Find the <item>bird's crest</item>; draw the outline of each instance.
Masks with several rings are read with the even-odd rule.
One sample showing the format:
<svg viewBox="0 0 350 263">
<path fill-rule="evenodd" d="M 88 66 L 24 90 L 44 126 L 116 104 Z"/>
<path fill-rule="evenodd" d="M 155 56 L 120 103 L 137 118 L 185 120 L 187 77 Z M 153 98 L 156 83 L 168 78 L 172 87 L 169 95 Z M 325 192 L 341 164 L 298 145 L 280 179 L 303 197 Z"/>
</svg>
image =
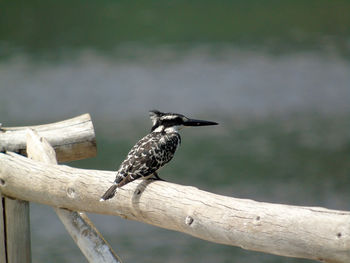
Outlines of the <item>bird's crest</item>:
<svg viewBox="0 0 350 263">
<path fill-rule="evenodd" d="M 152 122 L 153 126 L 156 125 L 157 122 L 159 121 L 160 117 L 164 115 L 165 114 L 157 110 L 151 110 L 150 112 L 149 110 L 149 115 Z"/>
</svg>

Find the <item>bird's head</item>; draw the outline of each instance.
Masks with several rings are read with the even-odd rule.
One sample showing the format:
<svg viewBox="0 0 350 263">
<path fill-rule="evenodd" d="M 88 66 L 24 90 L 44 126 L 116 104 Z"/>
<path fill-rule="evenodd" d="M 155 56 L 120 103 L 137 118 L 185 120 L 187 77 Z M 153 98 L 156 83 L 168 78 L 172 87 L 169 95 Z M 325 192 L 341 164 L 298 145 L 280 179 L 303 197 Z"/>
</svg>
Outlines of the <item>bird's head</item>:
<svg viewBox="0 0 350 263">
<path fill-rule="evenodd" d="M 167 113 L 161 112 L 157 110 L 153 110 L 149 112 L 153 125 L 152 127 L 152 131 L 164 132 L 177 132 L 177 131 L 185 126 L 202 126 L 217 125 L 218 123 L 210 121 L 201 120 L 195 119 L 191 119 L 181 114 L 175 113 Z"/>
</svg>

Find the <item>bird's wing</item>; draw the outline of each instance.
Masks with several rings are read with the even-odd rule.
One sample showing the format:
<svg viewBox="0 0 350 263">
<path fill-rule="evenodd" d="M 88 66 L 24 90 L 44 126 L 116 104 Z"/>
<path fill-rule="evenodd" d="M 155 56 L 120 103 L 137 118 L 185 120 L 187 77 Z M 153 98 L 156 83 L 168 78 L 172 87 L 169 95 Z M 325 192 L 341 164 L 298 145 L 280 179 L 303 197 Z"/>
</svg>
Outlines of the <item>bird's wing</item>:
<svg viewBox="0 0 350 263">
<path fill-rule="evenodd" d="M 140 141 L 138 141 L 128 154 L 126 159 L 122 163 L 118 172 L 121 176 L 131 174 L 135 179 L 143 176 L 147 176 L 151 174 L 161 167 L 157 162 L 155 149 L 156 150 L 159 139 L 159 135 L 155 134 L 156 133 L 151 133 L 142 138 Z"/>
</svg>

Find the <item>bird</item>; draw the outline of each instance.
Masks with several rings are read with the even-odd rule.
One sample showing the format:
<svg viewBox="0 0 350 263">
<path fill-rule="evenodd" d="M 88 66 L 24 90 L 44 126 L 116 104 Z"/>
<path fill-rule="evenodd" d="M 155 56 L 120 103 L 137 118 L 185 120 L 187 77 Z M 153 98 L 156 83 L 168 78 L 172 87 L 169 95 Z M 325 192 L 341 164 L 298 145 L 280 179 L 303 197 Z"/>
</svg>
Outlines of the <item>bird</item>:
<svg viewBox="0 0 350 263">
<path fill-rule="evenodd" d="M 210 121 L 194 119 L 189 118 L 181 114 L 166 112 L 161 112 L 157 110 L 152 110 L 148 112 L 152 123 L 152 127 L 150 132 L 136 143 L 131 149 L 127 155 L 126 159 L 122 162 L 117 172 L 116 178 L 113 184 L 102 196 L 100 201 L 105 201 L 114 197 L 117 189 L 139 178 L 149 179 L 153 176 L 157 180 L 163 180 L 158 176 L 157 171 L 172 159 L 181 142 L 181 138 L 179 132 L 180 129 L 186 126 L 200 126 L 217 125 L 218 123 Z"/>
</svg>

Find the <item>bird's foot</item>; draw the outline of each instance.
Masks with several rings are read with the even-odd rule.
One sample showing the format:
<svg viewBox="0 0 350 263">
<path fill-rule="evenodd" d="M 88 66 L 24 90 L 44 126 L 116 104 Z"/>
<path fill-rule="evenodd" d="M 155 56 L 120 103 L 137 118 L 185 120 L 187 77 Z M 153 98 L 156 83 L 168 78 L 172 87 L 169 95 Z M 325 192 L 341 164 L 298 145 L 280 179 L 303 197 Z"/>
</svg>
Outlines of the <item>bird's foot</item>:
<svg viewBox="0 0 350 263">
<path fill-rule="evenodd" d="M 154 173 L 154 180 L 156 180 L 165 181 L 165 180 L 159 177 L 157 173 Z"/>
</svg>

